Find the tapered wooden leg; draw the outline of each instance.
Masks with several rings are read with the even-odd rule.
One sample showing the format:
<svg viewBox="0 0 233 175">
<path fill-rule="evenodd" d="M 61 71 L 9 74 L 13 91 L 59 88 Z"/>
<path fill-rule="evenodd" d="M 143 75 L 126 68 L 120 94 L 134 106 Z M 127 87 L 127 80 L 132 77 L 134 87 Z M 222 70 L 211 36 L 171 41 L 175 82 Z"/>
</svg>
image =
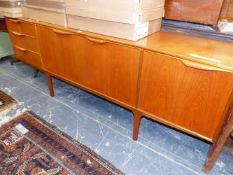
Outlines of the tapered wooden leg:
<svg viewBox="0 0 233 175">
<path fill-rule="evenodd" d="M 137 141 L 136 140 L 138 139 L 139 129 L 141 121 L 141 118 L 142 116 L 140 112 L 135 110 L 133 113 L 134 113 L 134 119 L 133 134 L 133 140 Z"/>
<path fill-rule="evenodd" d="M 208 157 L 204 166 L 204 170 L 205 172 L 209 172 L 212 169 L 216 162 L 219 156 L 219 155 L 224 147 L 225 144 L 227 140 L 230 136 L 231 133 L 233 129 L 233 113 L 231 110 L 228 120 L 226 120 L 225 124 L 222 129 L 222 132 L 220 133 L 218 138 L 211 148 L 209 152 Z"/>
<path fill-rule="evenodd" d="M 54 96 L 54 92 L 52 79 L 51 74 L 50 76 L 47 72 L 46 74 L 47 82 L 48 82 L 48 86 L 51 98 L 52 97 Z"/>
<path fill-rule="evenodd" d="M 223 136 L 225 137 L 222 137 L 214 144 L 213 145 L 210 149 L 206 162 L 204 166 L 204 170 L 205 172 L 209 172 L 212 169 L 216 162 L 221 152 L 224 147 L 225 144 L 228 137 L 227 136 Z"/>
</svg>

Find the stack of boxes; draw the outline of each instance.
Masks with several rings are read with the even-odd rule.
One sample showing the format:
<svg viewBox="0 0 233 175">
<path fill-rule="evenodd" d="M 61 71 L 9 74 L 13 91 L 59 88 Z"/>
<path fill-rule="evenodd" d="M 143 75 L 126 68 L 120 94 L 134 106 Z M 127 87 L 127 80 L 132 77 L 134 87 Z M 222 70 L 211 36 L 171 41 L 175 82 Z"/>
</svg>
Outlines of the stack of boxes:
<svg viewBox="0 0 233 175">
<path fill-rule="evenodd" d="M 59 25 L 66 26 L 67 26 L 65 10 L 65 4 L 64 0 L 25 0 L 25 4 L 23 6 L 23 17 L 25 17 L 35 19 L 39 21 L 42 21 Z"/>
<path fill-rule="evenodd" d="M 22 11 L 21 6 L 24 2 L 24 0 L 0 0 L 0 17 L 3 18 L 4 16 L 9 17 L 15 18 L 17 17 L 21 17 L 22 15 Z"/>
<path fill-rule="evenodd" d="M 116 37 L 135 41 L 153 33 L 160 30 L 162 16 L 163 18 L 165 0 L 35 0 L 26 0 L 26 4 L 23 9 L 23 17 L 33 18 L 38 20 L 52 23 L 70 27 L 71 28 L 97 33 Z"/>
<path fill-rule="evenodd" d="M 159 31 L 161 26 L 161 19 L 163 15 L 164 7 L 164 0 L 100 0 L 66 0 L 66 8 L 68 24 L 69 27 L 102 34 L 126 39 L 131 40 L 137 40 L 157 31 Z"/>
</svg>

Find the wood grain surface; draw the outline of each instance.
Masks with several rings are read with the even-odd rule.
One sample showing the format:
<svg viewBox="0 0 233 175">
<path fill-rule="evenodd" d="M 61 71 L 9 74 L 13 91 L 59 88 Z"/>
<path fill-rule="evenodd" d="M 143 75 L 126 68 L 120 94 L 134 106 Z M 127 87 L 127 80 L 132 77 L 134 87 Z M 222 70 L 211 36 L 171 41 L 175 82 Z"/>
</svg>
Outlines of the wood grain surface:
<svg viewBox="0 0 233 175">
<path fill-rule="evenodd" d="M 176 59 L 176 58 L 152 52 L 146 51 L 144 54 L 143 61 L 140 85 L 139 102 L 138 107 L 143 113 L 145 112 L 151 114 L 151 117 L 156 116 L 163 120 L 169 124 L 174 124 L 181 127 L 188 132 L 191 131 L 199 134 L 203 138 L 208 138 L 208 140 L 213 140 L 225 118 L 225 107 L 226 107 L 233 88 L 233 76 L 229 73 L 216 71 L 212 71 L 190 67 L 185 64 L 181 61 Z"/>
<path fill-rule="evenodd" d="M 38 31 L 42 54 L 42 58 L 47 71 L 69 80 L 89 89 L 93 90 L 117 100 L 118 100 L 131 106 L 136 106 L 136 95 L 139 66 L 139 61 L 141 49 L 130 47 L 91 37 L 84 36 L 63 30 L 46 27 L 38 25 Z"/>
<path fill-rule="evenodd" d="M 40 50 L 38 40 L 36 29 L 36 27 L 34 23 L 23 21 L 16 19 L 6 19 L 6 22 L 8 30 L 13 46 L 16 58 L 40 70 L 44 69 L 43 68 L 40 54 Z"/>
</svg>

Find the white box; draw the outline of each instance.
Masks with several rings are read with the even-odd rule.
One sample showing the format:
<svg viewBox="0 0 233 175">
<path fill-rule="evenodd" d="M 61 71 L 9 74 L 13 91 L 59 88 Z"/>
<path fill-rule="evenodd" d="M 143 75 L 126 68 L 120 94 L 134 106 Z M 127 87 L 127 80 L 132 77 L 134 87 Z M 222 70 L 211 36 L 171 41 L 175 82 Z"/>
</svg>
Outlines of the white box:
<svg viewBox="0 0 233 175">
<path fill-rule="evenodd" d="M 63 26 L 67 26 L 67 23 L 65 11 L 64 9 L 58 9 L 42 7 L 29 5 L 23 5 L 23 17 L 34 19 L 36 19 L 36 20 L 50 23 Z"/>
<path fill-rule="evenodd" d="M 125 39 L 131 40 L 135 41 L 151 34 L 160 30 L 161 26 L 161 18 L 149 22 L 133 24 L 128 24 L 115 22 L 100 20 L 95 19 L 91 18 L 80 17 L 75 15 L 67 15 L 68 27 L 82 30 L 90 32 L 102 34 Z"/>
<path fill-rule="evenodd" d="M 27 5 L 35 6 L 40 7 L 50 8 L 55 9 L 65 9 L 65 0 L 26 0 L 25 3 Z"/>
<path fill-rule="evenodd" d="M 24 0 L 0 0 L 0 17 L 5 17 L 3 16 L 15 18 L 20 17 L 22 17 L 22 12 L 21 5 L 23 4 Z"/>
<path fill-rule="evenodd" d="M 233 35 L 233 21 L 223 20 L 222 20 L 218 22 L 218 28 L 221 33 L 225 33 L 228 34 Z"/>
<path fill-rule="evenodd" d="M 66 0 L 66 10 L 67 14 L 72 15 L 76 15 L 78 16 L 92 18 L 105 20 L 124 23 L 135 24 L 138 22 L 145 22 L 160 18 L 162 18 L 164 11 L 164 0 Z"/>
</svg>

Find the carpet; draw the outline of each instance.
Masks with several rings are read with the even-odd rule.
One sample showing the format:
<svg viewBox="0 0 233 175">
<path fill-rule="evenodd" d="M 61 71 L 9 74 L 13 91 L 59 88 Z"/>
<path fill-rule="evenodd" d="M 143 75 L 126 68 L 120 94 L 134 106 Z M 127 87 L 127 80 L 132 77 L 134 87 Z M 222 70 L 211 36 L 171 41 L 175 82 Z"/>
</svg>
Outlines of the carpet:
<svg viewBox="0 0 233 175">
<path fill-rule="evenodd" d="M 18 117 L 0 127 L 0 175 L 66 175 L 70 174 L 85 175 L 123 175 L 123 173 L 107 161 L 85 146 L 71 138 L 31 112 L 26 112 Z"/>
<path fill-rule="evenodd" d="M 0 114 L 4 112 L 6 112 L 16 105 L 17 104 L 15 100 L 13 98 L 2 91 L 0 89 Z"/>
</svg>

